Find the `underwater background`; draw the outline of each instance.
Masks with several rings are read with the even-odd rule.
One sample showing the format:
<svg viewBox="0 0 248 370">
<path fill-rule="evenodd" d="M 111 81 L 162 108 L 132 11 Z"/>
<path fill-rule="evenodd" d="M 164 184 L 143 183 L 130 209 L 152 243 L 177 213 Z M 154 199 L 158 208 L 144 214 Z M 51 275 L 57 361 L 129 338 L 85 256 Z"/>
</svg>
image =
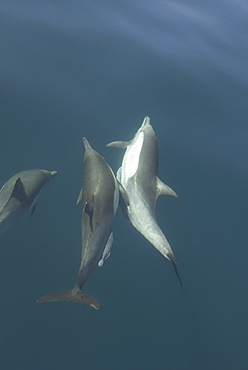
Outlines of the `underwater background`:
<svg viewBox="0 0 248 370">
<path fill-rule="evenodd" d="M 245 0 L 171 1 L 152 0 L 130 1 L 74 0 L 70 1 L 0 0 L 1 26 L 0 32 L 1 62 L 0 186 L 18 171 L 35 168 L 60 171 L 58 175 L 43 190 L 32 218 L 27 214 L 1 236 L 0 245 L 0 369 L 82 369 L 86 370 L 119 369 L 161 370 L 186 369 L 236 370 L 248 368 L 248 272 L 248 213 L 247 208 L 248 166 L 248 4 Z M 113 224 L 114 242 L 111 255 L 102 268 L 96 269 L 82 289 L 102 304 L 98 311 L 83 305 L 66 302 L 36 304 L 37 298 L 45 294 L 73 288 L 76 279 L 81 256 L 81 206 L 75 206 L 82 182 L 82 162 L 84 151 L 81 139 L 84 135 L 116 172 L 122 160 L 123 151 L 104 147 L 108 143 L 115 140 L 131 140 L 147 114 L 150 118 L 160 146 L 159 177 L 177 192 L 179 198 L 160 196 L 157 205 L 158 223 L 168 239 L 176 256 L 183 287 L 179 284 L 171 264 L 131 226 L 119 210 Z"/>
</svg>

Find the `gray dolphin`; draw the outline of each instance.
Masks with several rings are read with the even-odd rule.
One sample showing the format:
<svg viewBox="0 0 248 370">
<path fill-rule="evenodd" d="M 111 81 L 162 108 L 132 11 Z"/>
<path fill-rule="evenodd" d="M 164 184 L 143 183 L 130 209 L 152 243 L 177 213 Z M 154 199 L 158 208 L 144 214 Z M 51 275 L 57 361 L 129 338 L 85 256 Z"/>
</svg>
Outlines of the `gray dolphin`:
<svg viewBox="0 0 248 370">
<path fill-rule="evenodd" d="M 102 266 L 104 260 L 108 257 L 113 240 L 113 234 L 111 230 L 111 226 L 118 206 L 119 198 L 119 189 L 117 181 L 112 170 L 102 156 L 93 149 L 85 138 L 83 138 L 85 153 L 83 163 L 83 184 L 82 189 L 79 195 L 77 203 L 82 200 L 82 251 L 81 262 L 76 283 L 72 290 L 50 294 L 42 297 L 38 299 L 37 303 L 52 301 L 72 301 L 85 304 L 98 309 L 100 304 L 96 299 L 80 290 L 97 265 Z"/>
<path fill-rule="evenodd" d="M 0 235 L 4 232 L 26 212 L 32 207 L 32 214 L 34 211 L 38 195 L 44 186 L 51 178 L 57 174 L 57 171 L 49 171 L 38 169 L 31 169 L 16 174 L 7 181 L 3 186 L 0 191 Z"/>
<path fill-rule="evenodd" d="M 165 194 L 177 197 L 176 193 L 168 186 L 163 183 L 157 176 L 158 166 L 158 146 L 156 137 L 153 129 L 150 123 L 150 117 L 145 117 L 143 122 L 133 139 L 129 142 L 117 141 L 107 144 L 108 147 L 117 147 L 126 149 L 123 159 L 122 164 L 117 173 L 117 178 L 120 183 L 120 190 L 126 204 L 128 216 L 133 225 L 161 254 L 171 261 L 181 285 L 182 285 L 177 269 L 176 261 L 172 250 L 166 238 L 157 223 L 155 213 L 156 204 L 158 196 Z"/>
</svg>

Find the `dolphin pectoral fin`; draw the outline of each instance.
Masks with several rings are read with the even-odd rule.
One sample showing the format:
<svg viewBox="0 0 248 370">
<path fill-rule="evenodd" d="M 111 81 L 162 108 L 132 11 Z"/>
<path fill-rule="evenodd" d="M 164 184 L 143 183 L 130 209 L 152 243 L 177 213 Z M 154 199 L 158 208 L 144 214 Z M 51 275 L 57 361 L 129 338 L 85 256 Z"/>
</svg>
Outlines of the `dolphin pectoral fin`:
<svg viewBox="0 0 248 370">
<path fill-rule="evenodd" d="M 113 241 L 113 233 L 112 230 L 108 238 L 107 242 L 103 251 L 102 256 L 99 262 L 98 261 L 98 266 L 101 267 L 103 266 L 105 260 L 110 256 L 110 252 L 112 247 Z"/>
<path fill-rule="evenodd" d="M 125 217 L 125 218 L 129 219 L 128 210 L 129 203 L 129 199 L 126 191 L 121 183 L 117 176 L 117 180 L 119 188 L 119 206 L 120 206 L 123 213 Z M 121 168 L 117 171 L 119 172 L 119 171 Z"/>
<path fill-rule="evenodd" d="M 168 195 L 178 198 L 177 194 L 167 185 L 165 184 L 157 177 L 157 197 L 164 194 L 167 195 Z"/>
<path fill-rule="evenodd" d="M 82 199 L 82 189 L 81 189 L 77 199 L 76 204 L 78 205 Z"/>
<path fill-rule="evenodd" d="M 72 290 L 54 293 L 40 297 L 37 301 L 37 303 L 49 302 L 56 301 L 72 301 L 77 303 L 81 303 L 92 307 L 96 309 L 99 309 L 100 305 L 98 301 L 93 297 L 83 292 L 78 288 L 77 287 L 73 289 Z"/>
<path fill-rule="evenodd" d="M 116 141 L 109 143 L 105 146 L 110 147 L 115 147 L 124 149 L 128 147 L 130 144 L 130 142 L 122 141 Z"/>
<path fill-rule="evenodd" d="M 90 201 L 86 202 L 84 208 L 84 212 L 87 213 L 90 218 L 90 223 L 91 231 L 93 231 L 93 221 L 92 223 L 94 208 L 94 195 L 93 195 Z"/>
<path fill-rule="evenodd" d="M 119 205 L 123 213 L 123 214 L 127 220 L 128 219 L 130 221 L 128 213 L 128 209 L 126 204 L 122 196 L 120 196 L 119 199 Z"/>
<path fill-rule="evenodd" d="M 120 166 L 117 171 L 116 175 L 116 179 L 117 179 L 119 183 L 121 183 L 122 171 L 122 166 Z"/>
<path fill-rule="evenodd" d="M 25 192 L 23 184 L 20 178 L 19 177 L 16 181 L 12 192 L 10 198 L 13 197 L 17 199 L 21 204 L 27 206 L 29 202 L 28 198 Z"/>
<path fill-rule="evenodd" d="M 119 183 L 120 186 L 119 187 L 120 192 L 119 201 L 119 205 L 126 219 L 128 219 L 130 222 L 129 214 L 128 210 L 129 202 L 127 194 L 121 184 Z"/>
<path fill-rule="evenodd" d="M 129 206 L 129 201 L 127 193 L 123 186 L 121 182 L 122 172 L 122 165 L 118 170 L 116 176 L 117 181 L 119 189 L 119 194 L 120 192 L 121 196 L 125 202 L 127 206 L 128 204 Z"/>
<path fill-rule="evenodd" d="M 178 272 L 176 260 L 175 261 L 174 255 L 168 254 L 168 257 L 172 263 L 173 267 L 179 281 L 181 286 L 183 286 L 182 283 L 181 279 L 179 275 L 179 272 Z"/>
<path fill-rule="evenodd" d="M 127 206 L 129 205 L 129 200 L 128 195 L 122 184 L 117 180 L 118 182 L 119 187 L 119 191 L 121 195 L 122 198 Z"/>
</svg>

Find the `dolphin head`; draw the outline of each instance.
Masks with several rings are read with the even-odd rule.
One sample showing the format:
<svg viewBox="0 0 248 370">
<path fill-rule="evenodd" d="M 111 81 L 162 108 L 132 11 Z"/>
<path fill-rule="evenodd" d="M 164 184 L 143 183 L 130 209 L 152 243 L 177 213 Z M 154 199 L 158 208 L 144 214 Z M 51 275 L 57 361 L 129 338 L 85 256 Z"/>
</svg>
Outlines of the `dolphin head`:
<svg viewBox="0 0 248 370">
<path fill-rule="evenodd" d="M 139 140 L 143 140 L 140 138 L 144 138 L 144 135 L 149 136 L 151 136 L 150 135 L 155 137 L 155 134 L 153 129 L 150 123 L 150 119 L 149 116 L 146 116 L 143 121 L 140 127 L 133 138 L 130 142 L 131 143 L 133 143 Z"/>
<path fill-rule="evenodd" d="M 82 139 L 85 150 L 86 151 L 92 149 L 92 148 L 88 141 L 84 136 Z"/>
</svg>

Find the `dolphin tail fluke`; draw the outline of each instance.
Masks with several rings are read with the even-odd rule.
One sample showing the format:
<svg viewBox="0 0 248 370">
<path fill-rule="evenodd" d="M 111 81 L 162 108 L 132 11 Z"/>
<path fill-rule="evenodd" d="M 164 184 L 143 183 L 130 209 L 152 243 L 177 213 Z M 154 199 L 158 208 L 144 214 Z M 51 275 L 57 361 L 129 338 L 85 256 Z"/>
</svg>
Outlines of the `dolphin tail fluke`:
<svg viewBox="0 0 248 370">
<path fill-rule="evenodd" d="M 175 261 L 174 255 L 168 255 L 169 258 L 172 263 L 174 269 L 176 274 L 181 286 L 183 286 L 178 270 L 177 267 L 176 259 Z"/>
<path fill-rule="evenodd" d="M 56 301 L 72 301 L 77 303 L 81 303 L 92 307 L 96 309 L 99 309 L 100 305 L 98 301 L 93 297 L 83 292 L 78 288 L 77 287 L 73 289 L 68 291 L 65 291 L 54 293 L 40 297 L 37 301 L 37 303 L 49 302 Z"/>
<path fill-rule="evenodd" d="M 178 272 L 177 265 L 175 261 L 172 261 L 173 267 L 177 276 L 181 286 L 182 286 L 182 282 L 180 276 Z"/>
</svg>

